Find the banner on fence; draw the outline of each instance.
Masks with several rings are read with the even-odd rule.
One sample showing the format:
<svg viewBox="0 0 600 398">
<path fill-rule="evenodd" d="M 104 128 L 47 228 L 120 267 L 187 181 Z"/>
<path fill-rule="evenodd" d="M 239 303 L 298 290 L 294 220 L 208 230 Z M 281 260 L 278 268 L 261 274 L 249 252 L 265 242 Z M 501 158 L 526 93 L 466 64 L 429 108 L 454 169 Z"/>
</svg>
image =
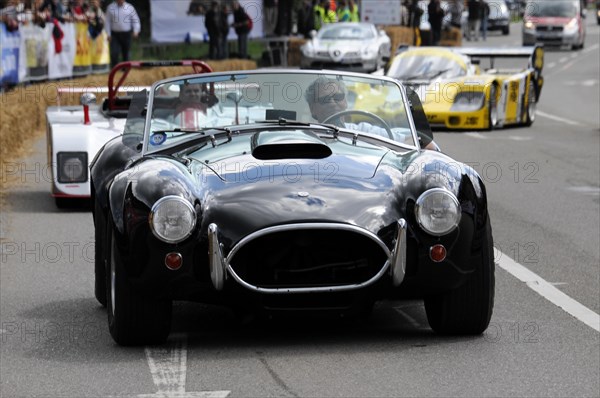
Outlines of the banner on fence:
<svg viewBox="0 0 600 398">
<path fill-rule="evenodd" d="M 74 61 L 76 52 L 75 33 L 75 27 L 73 23 L 58 24 L 64 35 L 62 38 L 59 46 L 52 43 L 48 46 L 48 78 L 51 79 L 67 78 L 73 76 Z M 49 24 L 45 27 L 51 31 L 47 34 L 52 36 L 53 25 Z"/>
<path fill-rule="evenodd" d="M 100 35 L 97 36 L 95 40 L 90 40 L 90 50 L 92 70 L 94 73 L 109 72 L 110 58 L 109 46 L 107 38 L 107 33 L 103 30 Z"/>
<path fill-rule="evenodd" d="M 86 75 L 92 72 L 91 54 L 90 50 L 91 44 L 91 39 L 88 30 L 88 23 L 76 22 L 74 25 L 74 33 L 76 45 L 75 58 L 73 68 L 73 75 Z"/>
<path fill-rule="evenodd" d="M 19 28 L 21 33 L 26 55 L 26 63 L 27 71 L 25 76 L 26 80 L 44 80 L 48 78 L 48 48 L 50 40 L 51 28 L 45 29 L 35 25 L 24 25 Z"/>
<path fill-rule="evenodd" d="M 94 39 L 90 36 L 87 23 L 60 23 L 56 25 L 49 23 L 43 28 L 35 24 L 20 25 L 18 30 L 9 33 L 4 24 L 0 22 L 0 85 L 23 83 L 27 81 L 35 81 L 66 78 L 94 73 L 103 73 L 109 71 L 110 57 L 107 35 L 105 30 Z"/>
<path fill-rule="evenodd" d="M 204 14 L 205 10 L 201 7 L 193 7 L 198 2 L 194 0 L 179 1 L 165 0 L 150 0 L 151 28 L 151 40 L 156 43 L 171 43 L 184 42 L 190 38 L 207 38 Z M 251 31 L 248 37 L 255 38 L 259 38 L 263 37 L 262 17 L 262 0 L 239 0 L 240 4 L 245 10 L 254 23 Z M 234 29 L 230 29 L 228 39 L 233 40 L 237 39 Z M 229 23 L 233 23 L 233 17 L 231 13 L 229 16 Z M 210 4 L 209 0 L 205 3 Z"/>
<path fill-rule="evenodd" d="M 19 68 L 20 44 L 21 40 L 19 31 L 8 32 L 4 24 L 0 24 L 0 51 L 1 55 L 0 72 L 0 84 L 17 84 L 19 80 Z"/>
</svg>

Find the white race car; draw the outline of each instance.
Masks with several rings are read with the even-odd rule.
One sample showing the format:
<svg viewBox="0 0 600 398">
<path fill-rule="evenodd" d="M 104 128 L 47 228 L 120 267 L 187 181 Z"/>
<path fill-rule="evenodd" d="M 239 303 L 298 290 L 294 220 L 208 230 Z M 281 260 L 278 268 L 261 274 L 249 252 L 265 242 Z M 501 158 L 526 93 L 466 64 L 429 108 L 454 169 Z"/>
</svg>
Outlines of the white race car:
<svg viewBox="0 0 600 398">
<path fill-rule="evenodd" d="M 142 90 L 142 88 L 125 86 L 124 82 L 132 68 L 140 68 L 174 66 L 191 66 L 195 73 L 213 72 L 205 62 L 193 60 L 183 61 L 163 61 L 123 62 L 115 66 L 111 71 L 108 78 L 108 87 L 103 88 L 93 87 L 72 87 L 59 89 L 59 93 L 82 93 L 79 106 L 49 106 L 46 111 L 47 129 L 47 149 L 49 168 L 52 173 L 51 195 L 55 198 L 56 204 L 59 208 L 67 207 L 72 204 L 73 199 L 90 199 L 91 193 L 89 178 L 89 166 L 96 154 L 104 144 L 114 137 L 123 133 L 131 100 L 133 93 Z M 96 104 L 96 93 L 108 92 L 108 96 L 101 104 Z"/>
</svg>

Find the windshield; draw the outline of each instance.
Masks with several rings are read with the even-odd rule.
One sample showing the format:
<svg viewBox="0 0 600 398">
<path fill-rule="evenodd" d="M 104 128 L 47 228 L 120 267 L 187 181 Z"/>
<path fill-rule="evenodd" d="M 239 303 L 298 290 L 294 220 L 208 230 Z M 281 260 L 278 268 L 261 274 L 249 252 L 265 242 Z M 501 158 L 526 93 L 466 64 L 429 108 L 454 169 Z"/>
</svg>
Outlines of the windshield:
<svg viewBox="0 0 600 398">
<path fill-rule="evenodd" d="M 526 4 L 525 15 L 529 17 L 559 17 L 572 18 L 576 16 L 578 11 L 578 4 L 579 0 L 568 0 L 570 1 L 554 0 L 550 1 L 546 0 L 538 0 L 534 1 L 531 1 Z"/>
<path fill-rule="evenodd" d="M 466 75 L 467 71 L 466 63 L 458 54 L 450 53 L 425 53 L 408 51 L 397 56 L 388 70 L 387 75 L 403 81 L 416 80 L 431 80 L 437 78 L 453 78 Z"/>
<path fill-rule="evenodd" d="M 339 24 L 335 24 L 327 25 L 320 30 L 317 37 L 322 40 L 356 40 L 371 39 L 376 36 L 370 26 L 366 25 L 341 23 Z"/>
<path fill-rule="evenodd" d="M 147 126 L 145 136 L 147 152 L 151 152 L 183 142 L 209 130 L 228 128 L 237 125 L 246 126 L 259 123 L 320 123 L 367 134 L 381 136 L 411 146 L 416 146 L 410 127 L 405 98 L 400 87 L 395 81 L 375 76 L 360 77 L 350 74 L 302 72 L 288 71 L 282 72 L 270 71 L 231 74 L 218 73 L 188 76 L 155 84 L 148 108 L 151 123 Z"/>
</svg>

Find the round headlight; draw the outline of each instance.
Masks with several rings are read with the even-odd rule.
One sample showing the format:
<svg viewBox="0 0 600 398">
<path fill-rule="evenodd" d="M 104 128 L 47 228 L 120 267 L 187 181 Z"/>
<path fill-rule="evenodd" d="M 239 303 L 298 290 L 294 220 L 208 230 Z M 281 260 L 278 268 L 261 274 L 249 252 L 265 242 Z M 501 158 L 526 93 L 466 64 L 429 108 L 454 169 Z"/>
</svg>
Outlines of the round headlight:
<svg viewBox="0 0 600 398">
<path fill-rule="evenodd" d="M 62 165 L 62 175 L 66 177 L 67 180 L 73 182 L 81 180 L 84 174 L 84 166 L 82 160 L 76 157 L 71 158 L 67 158 Z"/>
<path fill-rule="evenodd" d="M 196 212 L 190 203 L 186 200 L 177 196 L 167 196 L 158 200 L 152 207 L 149 217 L 150 226 L 152 231 L 157 238 L 168 243 L 178 243 L 190 236 L 195 226 L 196 220 Z"/>
<path fill-rule="evenodd" d="M 458 225 L 461 215 L 461 209 L 458 200 L 454 194 L 442 188 L 433 188 L 420 195 L 416 202 L 415 211 L 416 218 L 420 226 L 428 233 L 437 236 L 446 234 L 452 231 Z"/>
</svg>

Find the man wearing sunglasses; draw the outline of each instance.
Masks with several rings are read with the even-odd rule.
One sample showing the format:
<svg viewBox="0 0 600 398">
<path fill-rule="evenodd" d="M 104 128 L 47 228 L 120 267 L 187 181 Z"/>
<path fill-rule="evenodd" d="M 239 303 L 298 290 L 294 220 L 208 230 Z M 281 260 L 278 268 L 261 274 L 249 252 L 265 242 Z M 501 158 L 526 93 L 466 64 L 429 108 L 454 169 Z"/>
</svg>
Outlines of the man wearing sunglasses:
<svg viewBox="0 0 600 398">
<path fill-rule="evenodd" d="M 334 79 L 323 77 L 319 77 L 309 86 L 305 94 L 305 98 L 309 106 L 312 117 L 319 122 L 323 122 L 329 117 L 348 108 L 346 87 L 342 82 Z M 344 122 L 344 126 L 347 128 L 367 133 L 389 137 L 387 131 L 382 127 L 363 121 L 359 123 L 350 123 Z M 421 144 L 424 149 L 436 150 L 440 150 L 435 142 L 427 137 L 421 137 Z"/>
</svg>

